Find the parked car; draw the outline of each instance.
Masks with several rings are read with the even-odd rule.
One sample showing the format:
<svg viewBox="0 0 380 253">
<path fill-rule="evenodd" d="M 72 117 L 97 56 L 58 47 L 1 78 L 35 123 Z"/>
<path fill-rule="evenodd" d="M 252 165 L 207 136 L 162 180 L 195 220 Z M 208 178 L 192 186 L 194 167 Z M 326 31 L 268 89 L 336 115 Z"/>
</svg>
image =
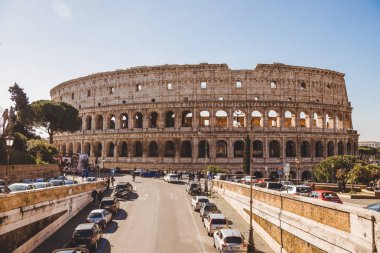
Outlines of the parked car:
<svg viewBox="0 0 380 253">
<path fill-rule="evenodd" d="M 209 213 L 221 213 L 220 211 L 214 203 L 206 202 L 202 203 L 201 202 L 200 213 L 200 217 L 202 218 L 202 222 L 204 221 L 204 217 L 205 219 Z"/>
<path fill-rule="evenodd" d="M 83 246 L 96 250 L 98 249 L 99 243 L 102 237 L 102 231 L 100 227 L 97 224 L 93 223 L 86 223 L 82 224 L 79 224 L 76 228 L 73 233 L 72 240 L 72 244 L 75 246 Z"/>
<path fill-rule="evenodd" d="M 247 252 L 247 245 L 243 236 L 238 230 L 234 229 L 221 229 L 214 232 L 213 237 L 214 242 L 214 246 L 217 250 L 217 252 Z"/>
<path fill-rule="evenodd" d="M 50 180 L 49 183 L 53 186 L 60 186 L 65 185 L 65 182 L 63 180 L 53 179 L 54 180 Z"/>
<path fill-rule="evenodd" d="M 194 196 L 192 200 L 192 204 L 191 204 L 194 210 L 195 211 L 201 210 L 200 209 L 201 202 L 202 203 L 209 202 L 209 199 L 207 197 L 203 196 Z"/>
<path fill-rule="evenodd" d="M 178 176 L 175 174 L 168 174 L 164 176 L 164 181 L 171 183 L 178 183 L 179 181 Z"/>
<path fill-rule="evenodd" d="M 294 183 L 290 181 L 282 180 L 279 182 L 284 186 L 290 185 L 294 185 Z"/>
<path fill-rule="evenodd" d="M 32 184 L 34 183 L 34 180 L 32 179 L 23 179 L 22 178 L 21 183 Z"/>
<path fill-rule="evenodd" d="M 117 215 L 120 205 L 119 200 L 118 202 L 117 198 L 111 197 L 104 197 L 100 203 L 99 208 L 101 209 L 105 209 L 112 213 L 113 214 Z"/>
<path fill-rule="evenodd" d="M 140 175 L 142 177 L 155 177 L 153 178 L 158 177 L 160 176 L 160 173 L 157 171 L 144 171 L 146 172 L 141 172 Z"/>
<path fill-rule="evenodd" d="M 229 227 L 228 224 L 227 220 L 223 214 L 217 213 L 209 213 L 207 217 L 204 220 L 204 225 L 206 228 L 208 235 L 210 236 L 217 230 L 221 229 L 225 229 Z"/>
<path fill-rule="evenodd" d="M 140 176 L 143 171 L 144 173 L 144 170 L 142 169 L 135 169 L 135 170 L 131 172 L 131 174 L 135 174 L 136 176 Z"/>
<path fill-rule="evenodd" d="M 131 192 L 133 191 L 133 185 L 131 183 L 127 182 L 118 182 L 115 188 L 115 191 L 123 190 L 127 190 Z"/>
<path fill-rule="evenodd" d="M 259 178 L 258 177 L 257 182 L 260 183 L 271 181 L 271 179 L 269 178 Z"/>
<path fill-rule="evenodd" d="M 312 190 L 311 187 L 304 185 L 286 185 L 281 188 L 281 192 L 285 192 L 291 194 L 299 195 L 304 196 L 309 196 Z"/>
<path fill-rule="evenodd" d="M 67 180 L 63 180 L 65 185 L 70 185 L 79 183 L 77 181 L 73 180 L 65 179 Z"/>
<path fill-rule="evenodd" d="M 97 178 L 95 177 L 87 177 L 87 179 L 86 177 L 84 181 L 87 182 L 92 182 L 97 181 Z"/>
<path fill-rule="evenodd" d="M 262 188 L 274 190 L 280 191 L 283 186 L 280 182 L 263 182 L 258 185 L 258 186 Z"/>
<path fill-rule="evenodd" d="M 89 250 L 86 248 L 78 247 L 74 247 L 76 248 L 67 248 L 57 249 L 52 252 L 53 253 L 89 253 Z"/>
<path fill-rule="evenodd" d="M 224 180 L 226 175 L 228 174 L 224 173 L 217 173 L 214 177 L 214 179 L 219 180 Z"/>
<path fill-rule="evenodd" d="M 248 176 L 243 176 L 245 177 L 241 178 L 240 183 L 249 185 L 250 183 L 250 178 L 252 177 Z M 257 179 L 254 175 L 252 178 L 252 183 L 257 183 Z"/>
<path fill-rule="evenodd" d="M 38 189 L 52 187 L 52 185 L 50 183 L 46 182 L 37 182 L 33 183 L 33 184 L 36 189 Z"/>
<path fill-rule="evenodd" d="M 201 184 L 198 182 L 193 181 L 189 181 L 186 185 L 185 190 L 191 195 L 196 195 L 201 193 Z"/>
<path fill-rule="evenodd" d="M 92 211 L 91 211 L 87 218 L 87 221 L 90 222 L 98 224 L 102 229 L 105 229 L 107 224 L 111 221 L 112 221 L 112 213 L 105 209 L 96 209 Z"/>
<path fill-rule="evenodd" d="M 15 183 L 8 186 L 8 187 L 11 193 L 12 192 L 16 192 L 20 191 L 31 190 L 35 189 L 34 185 L 30 184 L 22 183 Z"/>
<path fill-rule="evenodd" d="M 316 198 L 322 200 L 336 203 L 343 204 L 343 203 L 336 193 L 331 191 L 321 190 L 315 190 L 310 193 L 310 197 Z"/>
<path fill-rule="evenodd" d="M 240 183 L 242 178 L 243 178 L 244 175 L 235 175 L 231 177 L 230 176 L 230 181 Z"/>
<path fill-rule="evenodd" d="M 371 204 L 366 207 L 366 209 L 372 210 L 373 211 L 380 212 L 380 203 L 373 203 L 375 204 Z"/>
<path fill-rule="evenodd" d="M 38 178 L 33 181 L 35 182 L 37 183 L 38 182 L 47 182 L 47 179 L 45 178 Z"/>
</svg>

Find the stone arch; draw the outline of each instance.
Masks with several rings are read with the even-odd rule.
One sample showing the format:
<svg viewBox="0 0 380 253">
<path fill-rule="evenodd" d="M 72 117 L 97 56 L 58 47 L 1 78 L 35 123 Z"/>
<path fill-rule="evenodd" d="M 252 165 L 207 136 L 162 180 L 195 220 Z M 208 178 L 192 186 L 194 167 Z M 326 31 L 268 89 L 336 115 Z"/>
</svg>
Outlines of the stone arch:
<svg viewBox="0 0 380 253">
<path fill-rule="evenodd" d="M 228 156 L 228 152 L 227 143 L 223 140 L 219 140 L 218 142 L 217 140 L 216 147 L 216 157 L 219 158 L 227 158 Z"/>
<path fill-rule="evenodd" d="M 116 125 L 116 119 L 115 115 L 111 114 L 110 117 L 108 124 L 108 129 L 115 129 Z"/>
<path fill-rule="evenodd" d="M 210 115 L 209 111 L 204 110 L 199 113 L 199 126 L 202 127 L 206 127 L 210 126 Z"/>
<path fill-rule="evenodd" d="M 66 156 L 66 144 L 62 144 L 61 147 L 61 154 L 64 156 Z"/>
<path fill-rule="evenodd" d="M 128 146 L 127 142 L 123 141 L 119 143 L 119 156 L 122 157 L 127 157 L 128 155 Z"/>
<path fill-rule="evenodd" d="M 151 112 L 149 116 L 149 127 L 152 128 L 157 128 L 158 114 L 157 112 Z"/>
<path fill-rule="evenodd" d="M 227 112 L 223 111 L 224 110 L 221 110 L 217 111 L 215 115 L 216 119 L 216 127 L 225 128 L 229 127 L 228 126 L 228 116 Z"/>
<path fill-rule="evenodd" d="M 260 171 L 255 171 L 253 175 L 254 177 L 259 178 L 263 178 L 264 177 L 262 172 Z"/>
<path fill-rule="evenodd" d="M 269 157 L 275 158 L 279 158 L 281 155 L 281 149 L 280 142 L 276 140 L 272 140 L 269 144 Z"/>
<path fill-rule="evenodd" d="M 122 115 L 121 113 L 120 119 L 121 125 L 120 123 L 120 128 L 123 129 L 127 129 L 128 127 L 128 114 L 124 113 Z"/>
<path fill-rule="evenodd" d="M 165 151 L 164 156 L 167 157 L 175 157 L 175 143 L 172 141 L 167 141 L 165 145 Z"/>
<path fill-rule="evenodd" d="M 335 116 L 336 128 L 340 130 L 344 129 L 343 128 L 344 123 L 343 120 L 343 114 L 341 112 L 337 112 Z"/>
<path fill-rule="evenodd" d="M 317 112 L 314 112 L 313 117 L 313 126 L 316 128 L 323 128 L 323 123 L 322 114 Z"/>
<path fill-rule="evenodd" d="M 338 146 L 338 155 L 344 155 L 344 145 L 342 141 L 339 141 Z"/>
<path fill-rule="evenodd" d="M 80 154 L 78 153 L 82 153 L 81 147 L 81 143 L 80 142 L 76 142 L 75 145 L 75 153 Z"/>
<path fill-rule="evenodd" d="M 165 116 L 165 127 L 168 128 L 174 128 L 175 126 L 175 113 L 172 111 L 168 111 Z"/>
<path fill-rule="evenodd" d="M 141 112 L 137 112 L 135 115 L 134 120 L 134 127 L 137 128 L 143 128 L 143 114 Z"/>
<path fill-rule="evenodd" d="M 140 141 L 136 141 L 134 144 L 134 157 L 142 157 L 143 155 L 143 150 L 142 143 Z"/>
<path fill-rule="evenodd" d="M 307 141 L 303 141 L 301 144 L 301 157 L 309 157 L 311 156 L 310 151 L 310 143 Z"/>
<path fill-rule="evenodd" d="M 189 141 L 183 141 L 181 145 L 181 157 L 192 157 L 192 149 L 191 142 Z"/>
<path fill-rule="evenodd" d="M 68 155 L 71 157 L 73 154 L 73 143 L 70 142 L 68 145 Z"/>
<path fill-rule="evenodd" d="M 152 140 L 149 144 L 148 149 L 148 157 L 158 157 L 158 146 L 157 142 L 153 141 Z"/>
<path fill-rule="evenodd" d="M 251 113 L 251 127 L 263 127 L 263 114 L 260 112 L 256 110 Z"/>
<path fill-rule="evenodd" d="M 233 114 L 233 126 L 236 127 L 246 127 L 246 113 L 241 110 L 235 110 Z"/>
<path fill-rule="evenodd" d="M 301 181 L 311 180 L 313 179 L 313 175 L 312 172 L 311 172 L 307 170 L 305 171 L 303 171 L 301 177 Z"/>
<path fill-rule="evenodd" d="M 302 111 L 301 111 L 299 115 L 299 126 L 301 127 L 310 128 L 310 124 L 309 115 L 306 113 Z"/>
<path fill-rule="evenodd" d="M 86 153 L 89 157 L 91 154 L 91 144 L 88 142 L 87 141 L 84 145 L 84 153 Z"/>
<path fill-rule="evenodd" d="M 87 116 L 85 122 L 85 130 L 91 130 L 92 128 L 92 118 L 91 116 Z"/>
<path fill-rule="evenodd" d="M 193 114 L 189 111 L 187 110 L 182 112 L 182 118 L 181 123 L 182 121 L 182 127 L 192 127 Z"/>
<path fill-rule="evenodd" d="M 114 157 L 115 145 L 113 142 L 109 142 L 108 144 L 107 151 L 107 157 Z"/>
<path fill-rule="evenodd" d="M 333 114 L 329 112 L 326 112 L 325 115 L 325 128 L 329 129 L 333 129 L 334 127 L 334 122 L 332 114 L 333 116 Z"/>
<path fill-rule="evenodd" d="M 274 110 L 270 110 L 268 113 L 268 127 L 280 127 L 280 118 L 278 113 Z"/>
<path fill-rule="evenodd" d="M 244 141 L 240 140 L 239 140 L 234 143 L 234 157 L 237 158 L 242 158 L 244 155 Z"/>
<path fill-rule="evenodd" d="M 103 130 L 103 116 L 101 115 L 97 115 L 95 119 L 95 129 L 98 130 Z"/>
<path fill-rule="evenodd" d="M 100 142 L 96 142 L 95 145 L 94 151 L 95 157 L 101 157 L 102 155 L 102 150 L 103 148 L 101 143 Z"/>
<path fill-rule="evenodd" d="M 252 157 L 257 158 L 262 158 L 263 156 L 263 142 L 259 140 L 255 140 L 254 142 L 253 140 L 252 149 L 253 149 L 252 152 Z"/>
<path fill-rule="evenodd" d="M 210 157 L 209 154 L 210 151 L 209 144 L 206 140 L 201 140 L 198 145 L 198 157 L 201 158 L 208 158 Z"/>
<path fill-rule="evenodd" d="M 295 126 L 295 118 L 296 118 L 294 113 L 290 111 L 285 111 L 284 116 L 284 127 L 290 128 L 294 128 Z"/>
<path fill-rule="evenodd" d="M 327 152 L 328 150 L 327 155 L 328 157 L 333 156 L 335 155 L 334 148 L 334 143 L 335 142 L 332 141 L 328 142 L 327 147 Z"/>
<path fill-rule="evenodd" d="M 286 147 L 285 151 L 286 157 L 296 157 L 296 143 L 292 140 L 288 140 L 286 143 Z"/>
<path fill-rule="evenodd" d="M 350 155 L 352 154 L 352 146 L 350 141 L 348 141 L 347 144 L 347 154 Z"/>
<path fill-rule="evenodd" d="M 315 144 L 315 157 L 323 157 L 323 145 L 321 141 L 317 141 Z"/>
<path fill-rule="evenodd" d="M 296 179 L 297 177 L 297 173 L 293 170 L 291 170 L 289 174 L 289 178 L 292 179 Z"/>
<path fill-rule="evenodd" d="M 269 176 L 269 178 L 273 181 L 277 180 L 279 178 L 279 174 L 278 171 L 274 170 L 276 171 L 272 171 Z"/>
</svg>

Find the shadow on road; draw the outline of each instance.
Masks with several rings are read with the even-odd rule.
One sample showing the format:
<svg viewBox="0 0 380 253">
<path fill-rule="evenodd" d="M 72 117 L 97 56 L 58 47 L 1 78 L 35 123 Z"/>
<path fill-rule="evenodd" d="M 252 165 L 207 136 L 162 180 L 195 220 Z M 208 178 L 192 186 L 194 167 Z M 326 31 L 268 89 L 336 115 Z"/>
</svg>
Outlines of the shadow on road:
<svg viewBox="0 0 380 253">
<path fill-rule="evenodd" d="M 108 223 L 106 228 L 107 229 L 103 230 L 103 234 L 108 234 L 116 232 L 118 228 L 118 223 L 114 221 L 112 221 Z"/>
<path fill-rule="evenodd" d="M 113 216 L 113 220 L 125 220 L 128 216 L 127 212 L 123 209 L 119 209 L 118 213 L 114 218 Z"/>
<path fill-rule="evenodd" d="M 111 251 L 111 247 L 110 243 L 106 238 L 102 238 L 100 241 L 100 245 L 98 250 L 95 252 L 104 253 L 110 253 Z"/>
<path fill-rule="evenodd" d="M 133 201 L 137 199 L 138 199 L 139 195 L 137 194 L 139 193 L 133 192 L 130 194 L 129 201 Z"/>
</svg>

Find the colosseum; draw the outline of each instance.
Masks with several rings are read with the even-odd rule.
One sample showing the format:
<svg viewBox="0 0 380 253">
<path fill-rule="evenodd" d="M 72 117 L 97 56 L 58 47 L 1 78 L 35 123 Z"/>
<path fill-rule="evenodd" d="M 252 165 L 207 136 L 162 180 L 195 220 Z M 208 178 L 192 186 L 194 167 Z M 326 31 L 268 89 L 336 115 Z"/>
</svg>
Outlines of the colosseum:
<svg viewBox="0 0 380 253">
<path fill-rule="evenodd" d="M 97 157 L 105 161 L 107 167 L 119 166 L 123 169 L 143 168 L 154 169 L 199 170 L 208 165 L 215 165 L 231 169 L 234 172 L 242 171 L 243 155 L 246 135 L 251 138 L 252 167 L 256 176 L 261 177 L 277 176 L 284 163 L 289 163 L 292 177 L 306 179 L 312 177 L 312 167 L 328 156 L 357 153 L 358 133 L 353 129 L 351 116 L 352 108 L 348 98 L 345 85 L 344 74 L 330 70 L 307 67 L 292 66 L 279 63 L 267 64 L 258 64 L 255 69 L 241 70 L 230 70 L 227 64 L 212 64 L 202 63 L 197 65 L 166 65 L 149 67 L 145 66 L 94 74 L 67 81 L 56 86 L 50 92 L 53 100 L 66 102 L 77 108 L 82 118 L 82 130 L 75 133 L 60 133 L 55 135 L 55 142 L 62 154 L 87 153 L 93 163 Z"/>
</svg>

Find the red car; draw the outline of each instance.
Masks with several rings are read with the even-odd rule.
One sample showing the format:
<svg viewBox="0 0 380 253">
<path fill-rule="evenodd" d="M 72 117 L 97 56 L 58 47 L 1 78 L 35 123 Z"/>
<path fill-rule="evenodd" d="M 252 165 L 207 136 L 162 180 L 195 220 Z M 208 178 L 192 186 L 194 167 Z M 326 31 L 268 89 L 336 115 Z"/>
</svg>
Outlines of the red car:
<svg viewBox="0 0 380 253">
<path fill-rule="evenodd" d="M 343 204 L 343 203 L 335 192 L 324 190 L 314 190 L 316 191 L 312 191 L 309 196 L 315 198 L 317 198 L 321 200 L 332 202 L 336 203 Z"/>
</svg>

